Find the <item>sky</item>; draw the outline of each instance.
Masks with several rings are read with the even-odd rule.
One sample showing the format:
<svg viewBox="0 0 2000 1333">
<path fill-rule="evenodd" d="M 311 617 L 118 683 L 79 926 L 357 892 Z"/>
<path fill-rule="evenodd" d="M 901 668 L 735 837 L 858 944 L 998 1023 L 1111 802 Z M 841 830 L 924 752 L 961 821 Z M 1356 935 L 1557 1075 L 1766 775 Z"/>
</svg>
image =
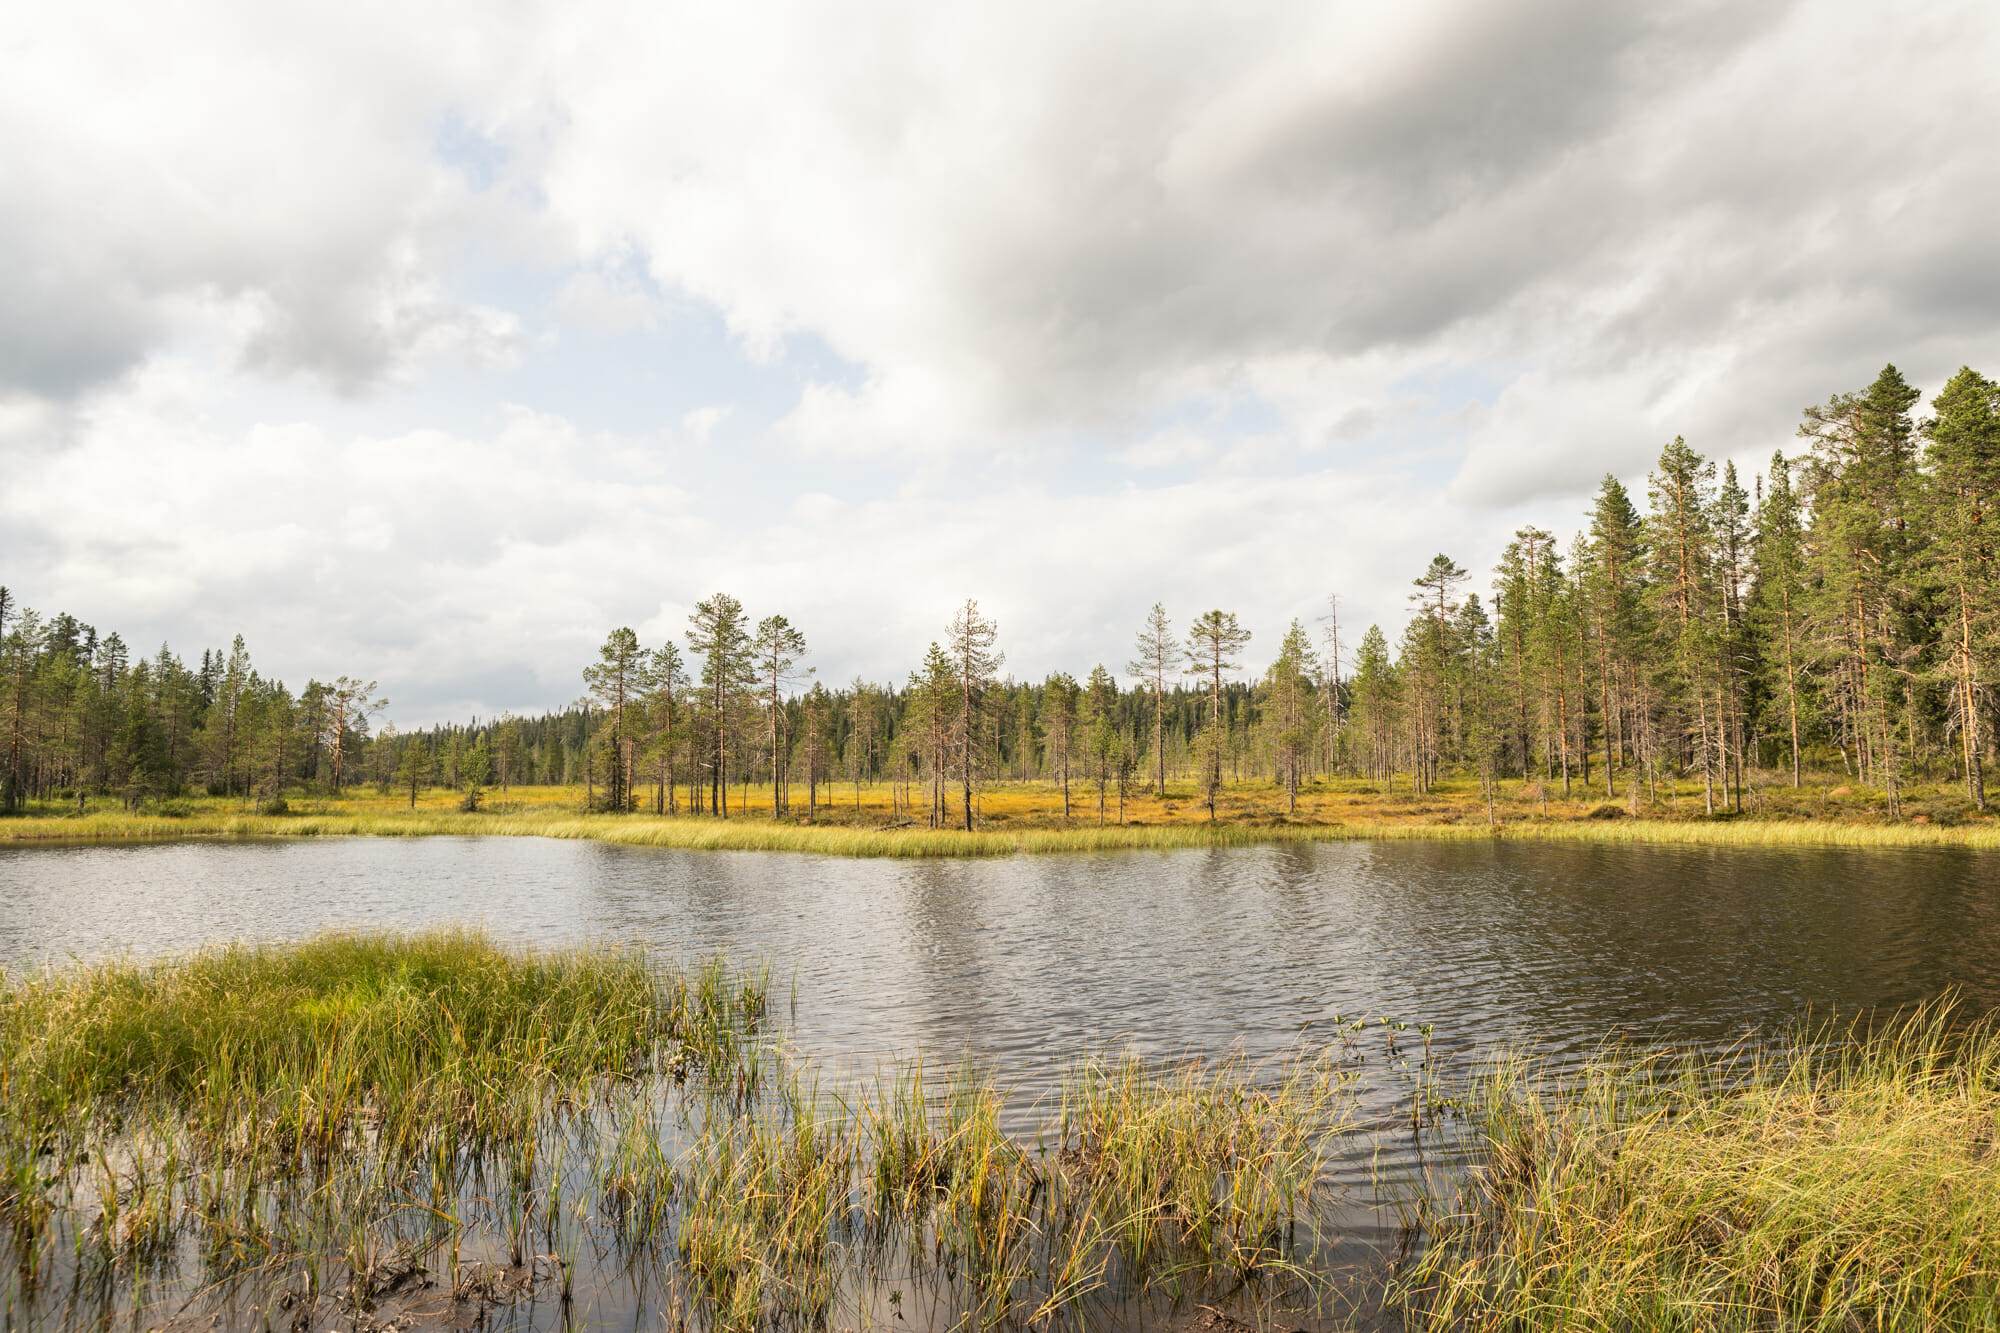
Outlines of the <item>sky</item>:
<svg viewBox="0 0 2000 1333">
<path fill-rule="evenodd" d="M 193 658 L 241 633 L 266 674 L 377 679 L 399 726 L 564 706 L 611 628 L 679 641 L 694 602 L 720 590 L 801 627 L 822 680 L 902 680 L 967 597 L 995 620 L 1013 677 L 1123 663 L 1154 601 L 1180 624 L 1215 606 L 1242 618 L 1257 668 L 1295 617 L 1314 631 L 1335 594 L 1343 639 L 1402 625 L 1410 582 L 1440 550 L 1472 570 L 1477 591 L 1515 528 L 1573 531 L 1607 471 L 1635 487 L 1673 436 L 1753 474 L 1789 446 L 1804 406 L 1865 385 L 1887 361 L 1930 390 L 1963 363 L 2000 373 L 2000 6 L 1968 4 L 1410 0 L 1378 4 L 529 3 L 109 5 L 0 6 L 0 578 L 22 603 Z"/>
</svg>

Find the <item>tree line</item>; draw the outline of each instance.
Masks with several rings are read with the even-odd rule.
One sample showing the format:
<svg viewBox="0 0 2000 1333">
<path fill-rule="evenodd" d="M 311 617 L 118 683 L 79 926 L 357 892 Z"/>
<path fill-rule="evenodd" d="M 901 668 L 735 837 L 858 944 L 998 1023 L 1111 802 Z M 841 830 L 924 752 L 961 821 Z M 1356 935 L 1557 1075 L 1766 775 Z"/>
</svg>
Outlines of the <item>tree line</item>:
<svg viewBox="0 0 2000 1333">
<path fill-rule="evenodd" d="M 0 586 L 0 802 L 0 814 L 20 811 L 29 801 L 116 794 L 132 809 L 149 799 L 179 796 L 191 790 L 281 801 L 286 792 L 311 783 L 337 791 L 362 777 L 372 721 L 387 705 L 376 684 L 341 675 L 330 682 L 313 680 L 298 694 L 254 669 L 241 635 L 228 650 L 204 650 L 199 665 L 191 668 L 164 644 L 155 656 L 135 658 L 116 631 L 104 635 L 67 612 L 48 617 L 17 606 L 11 590 Z"/>
<path fill-rule="evenodd" d="M 805 632 L 782 614 L 755 617 L 724 592 L 698 602 L 681 637 L 647 647 L 629 627 L 613 631 L 583 672 L 584 697 L 544 716 L 371 734 L 375 687 L 343 676 L 293 695 L 252 670 L 241 640 L 188 669 L 167 651 L 133 664 L 121 643 L 63 615 L 44 620 L 0 597 L 6 759 L 0 806 L 72 791 L 120 792 L 131 802 L 188 789 L 280 799 L 289 787 L 370 781 L 386 791 L 453 787 L 474 807 L 490 785 L 578 784 L 594 809 L 731 816 L 749 807 L 812 818 L 886 782 L 897 822 L 972 827 L 982 786 L 1007 780 L 1058 785 L 1064 813 L 1109 818 L 1139 789 L 1184 784 L 1213 818 L 1223 785 L 1250 777 L 1275 783 L 1289 810 L 1314 777 L 1343 773 L 1422 794 L 1450 774 L 1477 781 L 1490 803 L 1502 778 L 1640 807 L 1685 784 L 1700 789 L 1706 811 L 1741 810 L 1763 783 L 1801 783 L 1808 770 L 1836 771 L 1879 788 L 1895 814 L 1907 781 L 1949 773 L 1983 810 L 1985 765 L 1995 761 L 1996 596 L 1992 508 L 2000 487 L 2000 387 L 1962 368 L 1919 416 L 1919 393 L 1890 365 L 1868 386 L 1805 411 L 1796 448 L 1749 482 L 1675 438 L 1659 455 L 1640 498 L 1608 474 L 1569 540 L 1534 525 L 1513 534 L 1481 598 L 1463 567 L 1441 553 L 1411 582 L 1410 615 L 1394 642 L 1374 624 L 1352 646 L 1342 639 L 1333 597 L 1313 625 L 1291 621 L 1261 674 L 1242 676 L 1250 631 L 1219 608 L 1177 626 L 1161 604 L 1142 617 L 1128 662 L 1027 682 L 1001 678 L 998 627 L 968 599 L 903 681 L 828 683 L 814 676 Z"/>
<path fill-rule="evenodd" d="M 1314 631 L 1294 619 L 1258 680 L 1239 678 L 1250 633 L 1226 610 L 1203 612 L 1178 631 L 1161 605 L 1146 614 L 1122 676 L 1100 663 L 1081 680 L 1060 671 L 1037 683 L 999 681 L 995 629 L 969 600 L 904 683 L 793 690 L 806 640 L 782 615 L 752 623 L 726 594 L 699 605 L 681 648 L 642 649 L 631 630 L 618 630 L 587 674 L 600 721 L 584 729 L 586 781 L 601 770 L 606 805 L 637 809 L 642 779 L 654 810 L 727 813 L 729 778 L 762 773 L 780 814 L 802 784 L 809 815 L 834 783 L 891 780 L 905 818 L 971 826 L 976 786 L 985 778 L 1056 781 L 1070 815 L 1073 782 L 1097 803 L 1188 779 L 1212 816 L 1225 777 L 1274 779 L 1290 809 L 1315 775 L 1344 772 L 1425 792 L 1451 772 L 1477 779 L 1491 801 L 1502 778 L 1640 807 L 1685 784 L 1699 788 L 1706 811 L 1738 810 L 1763 780 L 1801 784 L 1808 769 L 1832 770 L 1879 788 L 1894 815 L 1909 779 L 1952 774 L 1972 808 L 1985 808 L 1984 767 L 1995 760 L 1996 593 L 1992 509 L 2000 489 L 2000 387 L 1962 368 L 1919 417 L 1919 393 L 1890 365 L 1867 387 L 1807 409 L 1798 431 L 1803 448 L 1779 452 L 1750 484 L 1677 438 L 1662 449 L 1640 499 L 1608 474 L 1569 540 L 1534 525 L 1519 529 L 1500 557 L 1486 599 L 1466 589 L 1470 573 L 1441 553 L 1411 582 L 1410 616 L 1395 643 L 1375 624 L 1351 648 L 1341 640 L 1333 597 Z"/>
</svg>

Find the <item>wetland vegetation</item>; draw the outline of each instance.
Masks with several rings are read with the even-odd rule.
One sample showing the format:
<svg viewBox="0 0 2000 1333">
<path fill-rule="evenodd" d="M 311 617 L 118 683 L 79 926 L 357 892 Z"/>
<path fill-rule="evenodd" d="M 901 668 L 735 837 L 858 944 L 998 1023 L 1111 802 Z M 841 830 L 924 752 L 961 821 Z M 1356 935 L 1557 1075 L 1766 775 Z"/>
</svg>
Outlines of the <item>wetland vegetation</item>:
<svg viewBox="0 0 2000 1333">
<path fill-rule="evenodd" d="M 10 1326 L 66 1327 L 114 1316 L 248 1327 L 393 1326 L 393 1319 L 460 1321 L 522 1299 L 570 1307 L 611 1280 L 649 1291 L 675 1324 L 735 1329 L 872 1318 L 881 1304 L 926 1323 L 1072 1324 L 1103 1303 L 1256 1289 L 1307 1304 L 1328 1294 L 1308 1262 L 1324 1143 L 1345 1125 L 1347 1075 L 1326 1061 L 1295 1060 L 1280 1068 L 1148 1062 L 1126 1053 L 1080 1053 L 1032 1135 L 1002 1129 L 1003 1090 L 971 1069 L 936 1069 L 913 1056 L 859 1088 L 825 1089 L 774 1029 L 766 974 L 712 961 L 674 968 L 619 950 L 519 951 L 471 932 L 327 935 L 288 945 L 214 949 L 174 960 L 69 965 L 0 978 L 0 1242 Z"/>
<path fill-rule="evenodd" d="M 1357 1316 L 1430 1328 L 1987 1328 L 2000 1293 L 1988 1256 L 2000 1213 L 1993 1144 L 2000 1111 L 2000 1034 L 1939 1004 L 1880 1027 L 1813 1028 L 1720 1052 L 1624 1048 L 1552 1064 L 1491 1051 L 1452 1065 L 1434 1056 L 1429 1026 L 1337 1015 L 1283 1060 L 1152 1060 L 1121 1049 L 1071 1052 L 1053 1092 L 1025 1108 L 981 1071 L 916 1051 L 837 1088 L 788 1045 L 765 970 L 594 947 L 532 952 L 450 929 L 423 934 L 327 934 L 288 945 L 220 947 L 169 960 L 65 964 L 0 978 L 0 1249 L 8 1324 L 33 1329 L 113 1319 L 166 1327 L 375 1328 L 573 1321 L 644 1304 L 676 1327 L 1098 1327 L 1140 1312 L 1189 1327 L 1336 1327 Z M 1333 1163 L 1396 1134 L 1429 1144 L 1426 1172 L 1383 1182 L 1374 1206 L 1403 1217 L 1400 1240 L 1358 1270 L 1331 1262 L 1353 1208 L 1333 1185 Z M 1402 1125 L 1358 1112 L 1368 1079 L 1401 1080 Z"/>
<path fill-rule="evenodd" d="M 191 797 L 132 812 L 113 800 L 56 805 L 0 823 L 0 843 L 123 842 L 213 837 L 440 836 L 537 836 L 699 850 L 792 851 L 851 856 L 956 857 L 1130 849 L 1161 849 L 1363 839 L 1508 839 L 1729 846 L 2000 847 L 2000 823 L 1975 816 L 1952 788 L 1903 788 L 1903 815 L 1887 816 L 1881 794 L 1840 781 L 1758 790 L 1742 816 L 1705 817 L 1696 792 L 1668 793 L 1643 819 L 1593 800 L 1550 797 L 1536 783 L 1500 782 L 1490 794 L 1470 778 L 1443 779 L 1423 794 L 1389 790 L 1365 780 L 1324 777 L 1303 785 L 1287 812 L 1282 790 L 1268 781 L 1226 785 L 1217 793 L 1217 817 L 1211 821 L 1199 790 L 1170 786 L 1167 797 L 1132 792 L 1107 819 L 1064 817 L 1061 788 L 1046 783 L 988 782 L 974 793 L 975 831 L 933 828 L 900 817 L 899 795 L 886 783 L 847 789 L 842 804 L 774 819 L 768 793 L 753 793 L 732 819 L 592 810 L 585 788 L 547 785 L 514 788 L 467 812 L 457 791 L 435 788 L 387 796 L 366 788 L 291 799 L 281 814 L 237 798 Z"/>
<path fill-rule="evenodd" d="M 1990 1329 L 2000 1311 L 2000 1275 L 1992 1251 L 2000 1229 L 2000 1175 L 1994 1153 L 2000 1126 L 2000 1032 L 1989 1018 L 1966 1022 L 1947 1003 L 1912 1012 L 1874 1032 L 1845 1027 L 1803 1030 L 1778 1047 L 1748 1046 L 1718 1057 L 1616 1049 L 1575 1067 L 1504 1061 L 1473 1084 L 1472 1169 L 1421 1207 L 1427 1246 L 1396 1278 L 1397 1297 L 1427 1328 L 1556 1328 L 1581 1330 Z"/>
</svg>

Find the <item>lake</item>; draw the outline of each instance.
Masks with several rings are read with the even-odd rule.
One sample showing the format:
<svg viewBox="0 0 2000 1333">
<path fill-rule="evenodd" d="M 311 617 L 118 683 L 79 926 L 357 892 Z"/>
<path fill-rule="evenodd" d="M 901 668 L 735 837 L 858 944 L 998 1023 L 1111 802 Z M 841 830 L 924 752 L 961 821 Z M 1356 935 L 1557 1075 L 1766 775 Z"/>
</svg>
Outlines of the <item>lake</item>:
<svg viewBox="0 0 2000 1333">
<path fill-rule="evenodd" d="M 899 1052 L 978 1064 L 1009 1086 L 1019 1127 L 1075 1054 L 1127 1042 L 1155 1055 L 1242 1050 L 1256 1059 L 1329 1042 L 1335 1017 L 1432 1026 L 1441 1060 L 1459 1064 L 1507 1046 L 1565 1060 L 1617 1038 L 1719 1047 L 1805 1018 L 1908 1005 L 1955 990 L 1974 1011 L 2000 1004 L 2000 877 L 1979 854 L 1950 850 L 1772 850 L 1483 842 L 1298 844 L 1219 850 L 921 861 L 671 851 L 558 840 L 437 838 L 34 848 L 0 850 L 0 963 L 12 968 L 75 957 L 178 952 L 221 941 L 295 938 L 324 928 L 473 923 L 519 942 L 642 941 L 670 955 L 768 959 L 790 1039 L 838 1080 L 872 1073 Z M 1373 1206 L 1370 1179 L 1412 1176 L 1426 1151 L 1405 1129 L 1411 1077 L 1385 1060 L 1358 1086 L 1365 1125 L 1338 1171 L 1355 1204 L 1344 1221 L 1354 1272 L 1365 1275 L 1394 1241 L 1394 1219 Z M 607 1277 L 589 1301 L 595 1318 L 627 1323 L 645 1312 L 636 1291 Z M 516 1327 L 561 1323 L 547 1308 L 509 1316 Z"/>
<path fill-rule="evenodd" d="M 1811 1014 L 1920 1002 L 1953 987 L 1980 1010 L 2000 1003 L 2000 876 L 1979 854 L 1950 850 L 1781 850 L 1444 842 L 1301 844 L 1219 850 L 920 861 L 659 850 L 554 840 L 441 838 L 15 849 L 0 852 L 0 964 L 179 951 L 224 940 L 293 938 L 327 927 L 473 922 L 518 941 L 642 940 L 673 954 L 729 953 L 771 960 L 781 992 L 795 981 L 794 1031 L 803 1047 L 839 1065 L 914 1046 L 977 1060 L 1030 1087 L 1078 1047 L 1125 1039 L 1157 1052 L 1244 1046 L 1254 1054 L 1284 1049 L 1336 1013 L 1430 1023 L 1453 1045 L 1519 1042 L 1554 1054 L 1592 1048 L 1611 1034 L 1717 1043 Z"/>
</svg>

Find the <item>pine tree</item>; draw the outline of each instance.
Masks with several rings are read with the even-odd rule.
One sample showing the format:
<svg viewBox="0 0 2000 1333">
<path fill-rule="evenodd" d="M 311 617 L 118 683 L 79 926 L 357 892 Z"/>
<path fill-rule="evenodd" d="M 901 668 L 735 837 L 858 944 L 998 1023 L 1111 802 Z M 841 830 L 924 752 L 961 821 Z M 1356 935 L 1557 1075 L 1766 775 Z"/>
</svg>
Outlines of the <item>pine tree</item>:
<svg viewBox="0 0 2000 1333">
<path fill-rule="evenodd" d="M 1298 620 L 1294 618 L 1280 644 L 1278 655 L 1268 668 L 1264 682 L 1269 705 L 1267 716 L 1272 732 L 1272 749 L 1287 802 L 1287 814 L 1295 813 L 1307 757 L 1312 753 L 1316 732 L 1316 714 L 1311 697 L 1314 663 L 1308 634 Z"/>
<path fill-rule="evenodd" d="M 1791 480 L 1792 468 L 1781 451 L 1772 458 L 1765 496 L 1757 511 L 1749 623 L 1755 636 L 1764 644 L 1765 685 L 1784 712 L 1793 788 L 1798 788 L 1803 782 L 1802 727 L 1806 717 L 1804 662 L 1806 614 L 1810 594 L 1802 510 Z"/>
<path fill-rule="evenodd" d="M 1863 393 L 1840 395 L 1808 411 L 1799 432 L 1813 442 L 1810 481 L 1817 620 L 1828 652 L 1840 670 L 1851 736 L 1862 768 L 1884 787 L 1890 814 L 1900 814 L 1900 783 L 1904 745 L 1899 743 L 1899 713 L 1906 713 L 1915 650 L 1911 632 L 1914 533 L 1909 524 L 1909 507 L 1918 493 L 1916 431 L 1910 412 L 1918 396 L 1892 364 Z"/>
<path fill-rule="evenodd" d="M 1435 555 L 1425 573 L 1412 582 L 1417 591 L 1408 598 L 1417 614 L 1410 627 L 1410 650 L 1405 656 L 1411 667 L 1409 701 L 1416 789 L 1426 790 L 1435 783 L 1446 757 L 1448 717 L 1455 662 L 1454 621 L 1460 605 L 1456 590 L 1470 575 L 1444 554 Z"/>
<path fill-rule="evenodd" d="M 1090 758 L 1092 776 L 1097 788 L 1099 827 L 1105 824 L 1107 794 L 1117 763 L 1121 746 L 1116 717 L 1117 685 L 1110 672 L 1101 663 L 1093 668 L 1082 689 L 1082 719 L 1087 735 L 1087 752 Z"/>
<path fill-rule="evenodd" d="M 635 632 L 627 626 L 613 631 L 599 650 L 599 660 L 584 669 L 583 678 L 592 696 L 603 710 L 602 730 L 606 740 L 606 809 L 622 812 L 630 810 L 634 743 L 632 714 L 642 688 L 645 656 Z"/>
<path fill-rule="evenodd" d="M 1607 801 L 1617 799 L 1615 772 L 1619 755 L 1634 749 L 1631 724 L 1642 702 L 1640 657 L 1645 633 L 1643 625 L 1642 573 L 1645 551 L 1641 519 L 1624 487 L 1614 476 L 1605 475 L 1593 503 L 1583 594 L 1584 612 L 1597 653 Z"/>
<path fill-rule="evenodd" d="M 1386 789 L 1393 789 L 1395 758 L 1393 739 L 1400 700 L 1400 686 L 1384 635 L 1378 625 L 1370 625 L 1358 646 L 1353 681 L 1354 708 L 1349 722 L 1362 728 L 1367 758 L 1366 769 L 1369 778 L 1383 781 Z"/>
<path fill-rule="evenodd" d="M 1063 814 L 1066 821 L 1071 817 L 1070 766 L 1075 730 L 1077 725 L 1080 687 L 1070 675 L 1058 672 L 1051 675 L 1044 684 L 1041 709 L 1041 725 L 1047 745 L 1052 776 L 1059 776 L 1063 797 Z"/>
<path fill-rule="evenodd" d="M 414 809 L 418 793 L 428 778 L 431 766 L 431 757 L 426 747 L 419 742 L 407 745 L 402 752 L 395 776 L 395 782 L 398 789 L 407 790 L 409 807 Z"/>
<path fill-rule="evenodd" d="M 1165 725 L 1164 678 L 1181 651 L 1162 603 L 1155 602 L 1137 638 L 1135 656 L 1126 666 L 1127 673 L 1150 682 L 1153 694 L 1154 718 L 1153 753 L 1156 795 L 1165 797 Z"/>
<path fill-rule="evenodd" d="M 785 812 L 784 747 L 781 735 L 783 716 L 781 692 L 785 684 L 797 678 L 796 661 L 808 651 L 805 636 L 782 615 L 773 615 L 760 621 L 752 645 L 761 687 L 765 690 L 772 772 L 773 817 L 777 818 Z"/>
<path fill-rule="evenodd" d="M 976 601 L 968 599 L 954 616 L 949 629 L 949 651 L 958 694 L 954 726 L 954 740 L 959 761 L 963 801 L 963 828 L 969 833 L 973 827 L 972 793 L 984 738 L 982 703 L 1005 656 L 996 650 L 997 626 L 980 615 Z"/>
<path fill-rule="evenodd" d="M 1648 484 L 1652 509 L 1647 520 L 1651 585 L 1656 601 L 1655 619 L 1663 648 L 1661 669 L 1666 706 L 1672 710 L 1702 772 L 1706 813 L 1715 812 L 1714 784 L 1718 751 L 1711 700 L 1719 642 L 1715 614 L 1712 519 L 1715 466 L 1677 438 L 1664 449 Z"/>
<path fill-rule="evenodd" d="M 1222 687 L 1224 674 L 1240 668 L 1234 659 L 1252 638 L 1250 632 L 1240 626 L 1235 615 L 1214 609 L 1198 618 L 1189 629 L 1185 650 L 1191 673 L 1208 678 L 1210 689 L 1210 719 L 1202 735 L 1202 763 L 1206 803 L 1211 823 L 1216 820 L 1216 800 L 1222 781 L 1222 761 L 1227 739 L 1222 716 Z"/>
<path fill-rule="evenodd" d="M 678 811 L 676 759 L 684 737 L 683 700 L 688 685 L 685 667 L 679 649 L 669 640 L 646 656 L 640 680 L 640 712 L 643 722 L 646 750 L 653 766 L 655 815 Z"/>
<path fill-rule="evenodd" d="M 701 682 L 709 732 L 707 753 L 712 761 L 710 773 L 710 809 L 721 818 L 728 817 L 726 763 L 731 728 L 741 695 L 754 681 L 746 619 L 740 602 L 727 594 L 719 593 L 699 603 L 690 615 L 691 628 L 684 633 L 691 650 L 703 658 Z"/>
</svg>

